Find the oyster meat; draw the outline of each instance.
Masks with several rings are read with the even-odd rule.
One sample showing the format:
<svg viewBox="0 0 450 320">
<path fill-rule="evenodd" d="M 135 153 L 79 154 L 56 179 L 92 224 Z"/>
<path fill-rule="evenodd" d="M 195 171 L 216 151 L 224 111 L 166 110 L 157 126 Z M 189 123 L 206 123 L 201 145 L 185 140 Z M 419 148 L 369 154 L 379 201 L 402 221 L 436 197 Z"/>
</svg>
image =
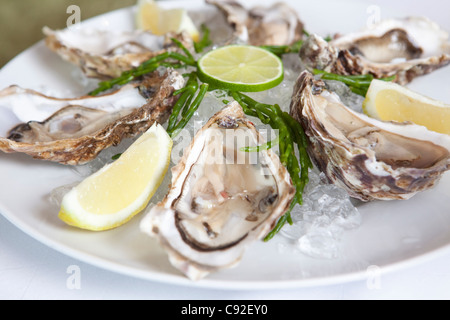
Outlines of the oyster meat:
<svg viewBox="0 0 450 320">
<path fill-rule="evenodd" d="M 305 41 L 300 53 L 300 57 L 308 69 L 318 69 L 337 74 L 350 75 L 371 74 L 378 78 L 396 76 L 396 82 L 403 85 L 407 84 L 417 77 L 430 73 L 435 70 L 450 64 L 450 47 L 449 34 L 443 30 L 435 23 L 424 17 L 409 17 L 402 19 L 391 19 L 382 21 L 372 27 L 362 31 L 338 37 L 329 42 L 316 35 L 312 35 Z"/>
<path fill-rule="evenodd" d="M 176 99 L 173 95 L 174 91 L 184 87 L 184 78 L 174 70 L 168 70 L 165 74 L 161 75 L 157 72 L 139 82 L 127 85 L 116 91 L 97 97 L 85 96 L 72 99 L 63 99 L 46 96 L 35 91 L 12 86 L 0 91 L 0 150 L 7 153 L 18 152 L 25 153 L 38 159 L 47 160 L 72 165 L 83 164 L 92 160 L 105 148 L 119 144 L 122 139 L 134 136 L 147 130 L 155 121 L 161 123 L 167 120 Z"/>
<path fill-rule="evenodd" d="M 242 147 L 260 145 L 263 141 L 253 124 L 247 120 L 239 104 L 234 102 L 212 117 L 204 127 L 198 131 L 191 144 L 185 151 L 181 161 L 172 170 L 172 182 L 169 191 L 164 200 L 152 208 L 140 223 L 142 231 L 156 238 L 168 252 L 171 264 L 191 279 L 198 280 L 217 270 L 234 266 L 239 262 L 247 247 L 257 240 L 265 236 L 274 226 L 276 222 L 288 209 L 295 193 L 289 174 L 276 155 L 271 151 L 250 152 L 242 151 Z"/>
<path fill-rule="evenodd" d="M 108 30 L 84 29 L 69 28 L 62 30 L 53 30 L 47 27 L 42 30 L 46 36 L 45 40 L 47 47 L 67 61 L 81 68 L 86 77 L 104 79 L 119 77 L 123 72 L 137 67 L 145 61 L 159 54 L 169 51 L 179 51 L 180 49 L 169 39 L 174 38 L 180 41 L 189 49 L 193 49 L 193 41 L 186 33 L 174 34 L 168 34 L 165 36 L 157 36 L 147 31 L 137 30 L 129 32 L 119 32 Z"/>
<path fill-rule="evenodd" d="M 267 7 L 258 6 L 250 9 L 246 8 L 238 2 L 233 0 L 206 0 L 207 3 L 214 5 L 224 13 L 229 24 L 232 28 L 235 36 L 239 41 L 258 46 L 261 45 L 290 45 L 302 39 L 303 35 L 303 24 L 299 18 L 296 10 L 292 8 L 285 3 L 279 2 Z"/>
<path fill-rule="evenodd" d="M 335 93 L 328 91 L 323 81 L 315 79 L 308 71 L 304 71 L 298 79 L 294 89 L 291 106 L 291 115 L 301 123 L 310 140 L 308 152 L 319 169 L 324 172 L 329 181 L 345 189 L 353 197 L 363 201 L 378 200 L 397 200 L 408 199 L 419 192 L 433 187 L 450 167 L 450 136 L 430 131 L 424 127 L 409 123 L 385 122 L 376 120 L 354 111 L 344 105 Z"/>
</svg>

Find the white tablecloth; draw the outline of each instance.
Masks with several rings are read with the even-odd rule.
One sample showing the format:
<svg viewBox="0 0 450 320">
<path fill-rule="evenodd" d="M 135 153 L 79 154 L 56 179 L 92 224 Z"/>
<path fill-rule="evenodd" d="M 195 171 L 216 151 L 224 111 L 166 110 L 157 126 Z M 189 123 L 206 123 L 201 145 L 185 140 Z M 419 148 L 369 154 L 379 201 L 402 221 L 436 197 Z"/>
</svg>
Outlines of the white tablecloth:
<svg viewBox="0 0 450 320">
<path fill-rule="evenodd" d="M 415 266 L 384 275 L 374 283 L 367 280 L 330 286 L 282 290 L 238 291 L 194 288 L 147 281 L 118 274 L 95 267 L 76 260 L 45 246 L 21 231 L 0 215 L 0 299 L 190 299 L 194 300 L 209 299 L 249 299 L 254 300 L 269 299 L 450 299 L 450 254 L 436 256 Z M 408 1 L 405 8 L 405 1 L 375 0 L 370 3 L 379 5 L 382 9 L 388 6 L 407 15 L 426 15 L 450 30 L 449 14 L 450 10 L 450 2 L 442 0 L 424 1 Z M 79 283 L 70 283 L 70 275 L 67 270 L 71 266 L 77 266 L 81 275 Z"/>
</svg>

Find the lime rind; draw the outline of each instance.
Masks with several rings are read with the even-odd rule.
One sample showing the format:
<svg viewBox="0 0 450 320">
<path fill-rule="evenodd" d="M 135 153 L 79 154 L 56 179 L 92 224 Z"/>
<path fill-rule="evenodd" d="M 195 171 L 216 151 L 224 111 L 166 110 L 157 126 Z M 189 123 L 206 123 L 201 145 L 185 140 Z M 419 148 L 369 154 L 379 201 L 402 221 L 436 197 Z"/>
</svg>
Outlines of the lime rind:
<svg viewBox="0 0 450 320">
<path fill-rule="evenodd" d="M 201 81 L 209 84 L 213 88 L 219 88 L 233 91 L 248 92 L 258 92 L 268 90 L 281 84 L 284 79 L 284 69 L 283 64 L 279 57 L 268 51 L 254 46 L 238 45 L 230 45 L 211 51 L 203 56 L 198 62 L 198 76 Z M 244 67 L 239 68 L 240 64 Z"/>
</svg>

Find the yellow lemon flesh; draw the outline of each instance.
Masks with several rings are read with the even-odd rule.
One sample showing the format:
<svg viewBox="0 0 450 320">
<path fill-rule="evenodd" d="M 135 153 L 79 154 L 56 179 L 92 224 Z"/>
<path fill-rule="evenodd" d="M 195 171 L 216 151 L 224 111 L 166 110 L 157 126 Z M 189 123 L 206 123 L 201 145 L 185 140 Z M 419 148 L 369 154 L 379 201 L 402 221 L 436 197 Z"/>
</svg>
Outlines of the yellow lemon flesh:
<svg viewBox="0 0 450 320">
<path fill-rule="evenodd" d="M 185 9 L 162 9 L 154 0 L 139 0 L 137 4 L 138 10 L 137 9 L 136 24 L 138 29 L 147 30 L 156 35 L 164 35 L 170 32 L 174 32 L 179 33 L 183 31 L 187 32 L 195 42 L 199 41 L 200 35 L 198 30 Z"/>
<path fill-rule="evenodd" d="M 120 158 L 87 178 L 65 195 L 62 202 L 59 218 L 71 226 L 94 231 L 108 230 L 122 225 L 144 209 L 162 182 L 168 169 L 173 142 L 167 133 L 161 125 L 155 124 L 151 128 L 132 144 Z"/>
<path fill-rule="evenodd" d="M 363 106 L 364 113 L 371 117 L 385 121 L 393 121 L 402 122 L 409 121 L 426 127 L 430 130 L 446 134 L 450 134 L 450 106 L 417 93 L 397 84 L 378 80 L 373 80 L 366 96 Z"/>
</svg>

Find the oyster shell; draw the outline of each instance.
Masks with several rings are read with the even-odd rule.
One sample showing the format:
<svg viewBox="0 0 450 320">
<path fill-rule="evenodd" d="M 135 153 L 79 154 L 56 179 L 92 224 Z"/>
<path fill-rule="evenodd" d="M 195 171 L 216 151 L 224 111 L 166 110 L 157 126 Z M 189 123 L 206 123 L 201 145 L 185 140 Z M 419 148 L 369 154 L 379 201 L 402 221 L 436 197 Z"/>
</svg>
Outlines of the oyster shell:
<svg viewBox="0 0 450 320">
<path fill-rule="evenodd" d="M 7 153 L 18 152 L 25 153 L 35 158 L 73 165 L 83 164 L 92 160 L 104 149 L 110 146 L 119 144 L 122 139 L 134 136 L 145 131 L 156 121 L 162 123 L 168 119 L 175 101 L 172 93 L 184 86 L 184 78 L 175 71 L 170 70 L 162 76 L 157 73 L 146 78 L 141 82 L 127 85 L 116 91 L 97 97 L 85 96 L 72 99 L 64 99 L 49 97 L 32 90 L 24 89 L 17 86 L 12 86 L 0 91 L 0 150 Z"/>
<path fill-rule="evenodd" d="M 318 69 L 337 74 L 350 75 L 371 74 L 378 78 L 396 76 L 396 82 L 403 85 L 410 82 L 415 78 L 430 73 L 435 70 L 450 64 L 450 47 L 449 34 L 441 29 L 437 24 L 424 17 L 408 17 L 410 18 L 385 20 L 368 29 L 358 32 L 338 37 L 328 43 L 318 35 L 311 35 L 305 42 L 300 52 L 300 57 L 308 69 Z"/>
<path fill-rule="evenodd" d="M 174 38 L 180 41 L 188 48 L 193 48 L 193 41 L 186 33 L 174 34 L 169 34 L 165 36 L 157 36 L 147 31 L 137 30 L 129 32 L 119 32 L 108 30 L 84 29 L 69 28 L 62 30 L 53 30 L 47 27 L 42 30 L 46 36 L 45 42 L 48 48 L 56 53 L 65 60 L 70 62 L 81 68 L 86 77 L 104 79 L 119 77 L 123 72 L 137 67 L 145 61 L 159 54 L 169 51 L 176 51 L 181 50 L 169 39 Z"/>
<path fill-rule="evenodd" d="M 260 145 L 262 139 L 252 123 L 247 120 L 239 104 L 234 102 L 212 117 L 204 127 L 197 133 L 190 146 L 185 151 L 180 163 L 172 169 L 172 181 L 170 189 L 164 200 L 154 207 L 141 222 L 141 231 L 157 238 L 168 253 L 172 264 L 191 279 L 198 280 L 217 270 L 234 266 L 239 262 L 247 247 L 257 240 L 265 236 L 274 226 L 278 218 L 287 211 L 295 193 L 289 174 L 273 151 L 249 152 L 241 151 L 241 147 Z"/>
<path fill-rule="evenodd" d="M 214 5 L 224 13 L 228 22 L 234 31 L 234 35 L 241 41 L 253 45 L 290 45 L 302 39 L 303 35 L 303 24 L 300 20 L 296 11 L 285 3 L 279 2 L 267 7 L 258 6 L 250 9 L 247 9 L 238 2 L 233 0 L 206 0 L 206 3 Z"/>
<path fill-rule="evenodd" d="M 310 139 L 309 154 L 317 166 L 327 177 L 329 181 L 345 189 L 353 197 L 363 201 L 378 200 L 396 200 L 407 199 L 419 192 L 433 187 L 450 167 L 450 136 L 430 131 L 424 127 L 410 123 L 382 122 L 358 113 L 343 105 L 338 96 L 327 90 L 323 81 L 317 80 L 308 72 L 304 71 L 297 81 L 292 98 L 291 113 L 302 125 Z"/>
</svg>

